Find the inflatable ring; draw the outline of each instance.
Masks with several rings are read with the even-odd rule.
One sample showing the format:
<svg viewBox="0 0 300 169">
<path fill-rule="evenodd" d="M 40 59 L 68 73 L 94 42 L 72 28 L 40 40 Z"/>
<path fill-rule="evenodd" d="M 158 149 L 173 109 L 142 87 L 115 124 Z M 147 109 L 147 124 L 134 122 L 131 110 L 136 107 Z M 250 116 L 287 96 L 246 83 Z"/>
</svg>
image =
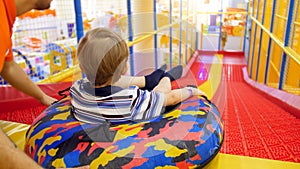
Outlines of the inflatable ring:
<svg viewBox="0 0 300 169">
<path fill-rule="evenodd" d="M 70 102 L 70 97 L 67 98 L 47 108 L 33 123 L 27 133 L 25 149 L 26 153 L 30 156 L 38 163 L 46 168 L 76 167 L 89 165 L 91 169 L 96 168 L 149 168 L 164 167 L 187 168 L 202 167 L 215 157 L 219 151 L 223 142 L 223 124 L 218 110 L 215 105 L 208 100 L 200 98 L 192 98 L 182 103 L 179 108 L 152 119 L 144 121 L 131 121 L 125 124 L 111 124 L 109 123 L 93 125 L 77 121 L 72 114 Z"/>
</svg>

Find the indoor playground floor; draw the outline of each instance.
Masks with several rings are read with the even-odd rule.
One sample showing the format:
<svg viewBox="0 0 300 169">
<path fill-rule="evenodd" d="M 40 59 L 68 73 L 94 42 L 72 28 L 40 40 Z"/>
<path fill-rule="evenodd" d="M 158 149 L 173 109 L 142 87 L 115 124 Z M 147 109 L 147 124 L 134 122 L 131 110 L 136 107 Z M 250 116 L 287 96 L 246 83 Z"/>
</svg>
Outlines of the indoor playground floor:
<svg viewBox="0 0 300 169">
<path fill-rule="evenodd" d="M 245 65 L 245 61 L 242 53 L 235 53 L 225 52 L 217 54 L 216 52 L 201 52 L 197 51 L 189 65 L 189 71 L 185 76 L 178 80 L 174 86 L 179 87 L 191 84 L 199 86 L 199 88 L 207 92 L 208 97 L 212 99 L 219 109 L 223 118 L 225 129 L 225 137 L 223 145 L 220 152 L 208 165 L 203 168 L 208 169 L 296 169 L 300 169 L 300 120 L 284 109 L 277 104 L 270 101 L 245 82 L 244 83 L 242 69 Z M 14 110 L 6 113 L 0 113 L 0 126 L 22 150 L 24 145 L 25 135 L 27 129 L 42 107 L 37 107 L 29 109 L 36 114 L 30 114 L 26 116 L 21 115 L 28 110 Z M 13 111 L 17 114 L 11 115 Z M 54 92 L 52 87 L 50 91 Z"/>
</svg>

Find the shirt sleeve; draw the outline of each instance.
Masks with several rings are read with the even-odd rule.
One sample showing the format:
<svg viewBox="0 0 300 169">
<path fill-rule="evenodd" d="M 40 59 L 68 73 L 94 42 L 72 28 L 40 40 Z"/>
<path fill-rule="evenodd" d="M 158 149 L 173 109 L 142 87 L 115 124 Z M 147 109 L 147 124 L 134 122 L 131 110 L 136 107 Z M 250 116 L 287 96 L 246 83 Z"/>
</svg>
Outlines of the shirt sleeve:
<svg viewBox="0 0 300 169">
<path fill-rule="evenodd" d="M 160 115 L 162 112 L 164 108 L 164 102 L 165 98 L 164 94 L 159 93 L 152 91 L 150 92 L 146 90 L 137 89 L 136 92 L 137 92 L 136 96 L 133 100 L 132 111 L 131 110 L 132 116 L 132 117 L 134 120 L 149 119 Z"/>
<path fill-rule="evenodd" d="M 12 48 L 10 48 L 6 57 L 5 56 L 5 61 L 13 61 L 14 59 L 13 55 Z"/>
</svg>

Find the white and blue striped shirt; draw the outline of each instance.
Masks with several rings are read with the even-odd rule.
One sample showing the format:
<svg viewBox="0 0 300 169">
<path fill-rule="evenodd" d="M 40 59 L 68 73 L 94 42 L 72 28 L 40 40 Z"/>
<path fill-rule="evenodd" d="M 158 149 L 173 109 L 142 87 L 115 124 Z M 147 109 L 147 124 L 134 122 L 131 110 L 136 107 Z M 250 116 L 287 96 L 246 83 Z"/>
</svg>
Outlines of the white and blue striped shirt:
<svg viewBox="0 0 300 169">
<path fill-rule="evenodd" d="M 100 88 L 93 88 L 86 79 L 81 79 L 74 83 L 70 90 L 71 102 L 72 107 L 74 116 L 80 121 L 88 123 L 102 123 L 106 121 L 118 123 L 123 122 L 134 120 L 141 120 L 148 119 L 153 117 L 158 116 L 164 111 L 164 95 L 153 91 L 149 92 L 149 91 L 139 89 L 137 86 L 131 86 L 125 89 L 115 86 L 108 86 Z"/>
</svg>

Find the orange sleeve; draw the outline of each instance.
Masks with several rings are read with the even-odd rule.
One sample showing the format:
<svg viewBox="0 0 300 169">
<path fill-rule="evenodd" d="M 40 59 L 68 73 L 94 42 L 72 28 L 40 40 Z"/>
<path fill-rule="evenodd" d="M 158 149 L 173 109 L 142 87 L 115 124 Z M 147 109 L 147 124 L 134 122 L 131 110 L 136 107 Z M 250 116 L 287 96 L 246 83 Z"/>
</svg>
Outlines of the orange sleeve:
<svg viewBox="0 0 300 169">
<path fill-rule="evenodd" d="M 14 1 L 5 0 L 1 0 L 0 3 L 0 21 L 1 19 L 0 30 L 1 34 L 0 39 L 0 72 L 1 72 L 5 61 L 11 61 L 13 60 L 12 43 L 11 37 L 12 33 L 12 27 L 15 20 L 16 15 L 16 11 Z"/>
<path fill-rule="evenodd" d="M 10 48 L 9 51 L 8 55 L 5 57 L 5 61 L 13 61 L 14 59 L 13 55 L 12 48 Z"/>
</svg>

